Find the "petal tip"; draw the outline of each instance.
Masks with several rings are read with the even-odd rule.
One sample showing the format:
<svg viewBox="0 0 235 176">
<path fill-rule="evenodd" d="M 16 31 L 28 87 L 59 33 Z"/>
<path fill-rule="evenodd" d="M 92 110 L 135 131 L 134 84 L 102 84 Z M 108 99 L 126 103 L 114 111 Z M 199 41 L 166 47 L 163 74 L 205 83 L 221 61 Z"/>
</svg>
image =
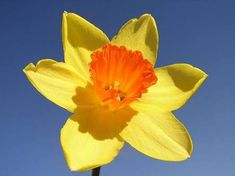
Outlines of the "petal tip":
<svg viewBox="0 0 235 176">
<path fill-rule="evenodd" d="M 38 67 L 41 65 L 51 63 L 52 64 L 57 62 L 51 59 L 41 59 L 43 60 L 39 60 L 36 64 L 30 63 L 28 65 L 27 64 L 23 70 L 24 74 L 25 73 L 28 71 L 32 71 L 36 72 Z"/>
<path fill-rule="evenodd" d="M 23 70 L 23 71 L 26 75 L 27 71 L 35 71 L 36 68 L 34 64 L 33 63 L 29 63 L 28 66 L 27 64 Z"/>
<path fill-rule="evenodd" d="M 179 65 L 181 65 L 185 67 L 185 68 L 189 68 L 192 69 L 196 71 L 201 75 L 201 79 L 204 81 L 208 76 L 209 75 L 202 70 L 201 69 L 190 64 L 184 63 L 175 63 L 177 64 L 172 64 L 176 66 Z"/>
<path fill-rule="evenodd" d="M 153 16 L 152 15 L 148 13 L 145 13 L 141 15 L 140 18 L 153 18 Z"/>
<path fill-rule="evenodd" d="M 67 11 L 63 11 L 63 16 L 65 16 L 69 13 Z"/>
</svg>

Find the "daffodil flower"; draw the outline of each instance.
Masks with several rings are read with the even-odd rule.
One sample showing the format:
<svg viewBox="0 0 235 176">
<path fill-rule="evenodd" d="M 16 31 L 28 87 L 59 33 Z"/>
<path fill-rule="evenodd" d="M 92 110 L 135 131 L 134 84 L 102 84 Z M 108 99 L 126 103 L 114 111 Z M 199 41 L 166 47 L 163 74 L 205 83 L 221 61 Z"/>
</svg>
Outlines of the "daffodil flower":
<svg viewBox="0 0 235 176">
<path fill-rule="evenodd" d="M 50 59 L 42 59 L 35 65 L 31 63 L 24 68 L 24 72 L 35 88 L 48 99 L 58 105 L 72 113 L 61 130 L 61 144 L 69 168 L 73 171 L 82 171 L 92 169 L 111 162 L 117 155 L 126 141 L 134 148 L 144 154 L 156 159 L 170 161 L 181 161 L 189 158 L 193 150 L 192 140 L 187 130 L 179 120 L 171 112 L 181 107 L 195 92 L 207 77 L 206 73 L 188 64 L 175 64 L 163 67 L 153 68 L 156 61 L 158 46 L 158 32 L 154 18 L 150 14 L 145 14 L 138 18 L 129 20 L 111 40 L 99 29 L 78 15 L 65 12 L 63 16 L 62 27 L 62 33 L 65 62 L 60 62 Z"/>
</svg>

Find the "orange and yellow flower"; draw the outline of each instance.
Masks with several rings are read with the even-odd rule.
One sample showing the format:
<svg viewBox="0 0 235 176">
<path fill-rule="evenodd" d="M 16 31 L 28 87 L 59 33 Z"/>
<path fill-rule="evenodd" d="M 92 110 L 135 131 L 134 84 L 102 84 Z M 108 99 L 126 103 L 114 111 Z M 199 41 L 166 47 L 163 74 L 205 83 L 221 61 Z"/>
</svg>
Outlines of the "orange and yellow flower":
<svg viewBox="0 0 235 176">
<path fill-rule="evenodd" d="M 126 142 L 142 153 L 156 159 L 171 161 L 181 161 L 189 158 L 192 153 L 193 147 L 189 133 L 182 123 L 175 118 L 171 111 L 178 109 L 193 95 L 207 77 L 206 73 L 188 64 L 176 64 L 157 68 L 153 68 L 156 61 L 158 46 L 158 33 L 155 21 L 151 15 L 145 14 L 139 18 L 129 20 L 111 40 L 99 29 L 78 15 L 65 12 L 63 16 L 62 33 L 65 62 L 58 62 L 51 59 L 40 60 L 36 65 L 30 63 L 24 69 L 25 74 L 36 89 L 49 100 L 73 113 L 69 118 L 61 130 L 61 143 L 68 166 L 73 171 L 82 171 L 94 168 L 111 162 Z"/>
</svg>

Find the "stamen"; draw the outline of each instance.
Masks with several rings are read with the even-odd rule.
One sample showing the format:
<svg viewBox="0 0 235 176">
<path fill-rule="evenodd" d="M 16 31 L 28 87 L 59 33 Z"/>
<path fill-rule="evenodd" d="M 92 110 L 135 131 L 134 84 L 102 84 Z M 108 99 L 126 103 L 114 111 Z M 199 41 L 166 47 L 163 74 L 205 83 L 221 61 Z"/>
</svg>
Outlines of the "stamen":
<svg viewBox="0 0 235 176">
<path fill-rule="evenodd" d="M 127 105 L 132 102 L 141 97 L 141 95 L 147 91 L 147 88 L 156 83 L 157 79 L 156 75 L 155 75 L 153 66 L 148 60 L 144 59 L 142 53 L 139 51 L 134 51 L 128 50 L 123 46 L 118 47 L 118 46 L 108 44 L 104 46 L 103 45 L 102 49 L 94 52 L 91 55 L 92 60 L 90 64 L 91 79 L 93 80 L 95 90 L 97 95 L 101 101 L 102 105 L 106 105 L 112 110 L 119 109 Z"/>
</svg>

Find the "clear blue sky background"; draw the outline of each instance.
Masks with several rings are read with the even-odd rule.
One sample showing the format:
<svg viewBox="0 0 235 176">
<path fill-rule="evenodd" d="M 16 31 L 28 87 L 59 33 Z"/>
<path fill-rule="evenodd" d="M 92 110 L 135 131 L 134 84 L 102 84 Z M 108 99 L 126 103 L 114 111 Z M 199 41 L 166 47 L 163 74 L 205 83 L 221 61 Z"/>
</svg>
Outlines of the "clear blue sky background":
<svg viewBox="0 0 235 176">
<path fill-rule="evenodd" d="M 90 172 L 78 173 L 71 173 L 65 163 L 59 141 L 60 129 L 70 114 L 61 108 L 48 101 L 42 96 L 30 85 L 22 71 L 23 67 L 30 62 L 36 62 L 40 59 L 48 57 L 63 61 L 63 55 L 61 39 L 61 18 L 64 10 L 78 13 L 105 31 L 108 36 L 112 37 L 125 21 L 133 17 L 137 17 L 146 12 L 151 14 L 156 18 L 160 35 L 160 46 L 157 66 L 161 66 L 179 62 L 189 63 L 202 69 L 208 73 L 209 77 L 192 99 L 182 108 L 174 113 L 188 128 L 192 136 L 195 147 L 193 155 L 188 161 L 178 163 L 164 162 L 149 158 L 139 153 L 126 144 L 118 157 L 110 164 L 102 168 L 101 176 L 205 176 L 235 176 L 235 170 L 235 118 L 235 73 L 235 1 L 231 0 L 125 0 L 59 0 L 55 1 L 49 0 L 0 0 L 0 58 L 1 62 L 0 77 L 1 82 L 0 95 L 0 176 L 7 176 L 89 176 Z"/>
</svg>

